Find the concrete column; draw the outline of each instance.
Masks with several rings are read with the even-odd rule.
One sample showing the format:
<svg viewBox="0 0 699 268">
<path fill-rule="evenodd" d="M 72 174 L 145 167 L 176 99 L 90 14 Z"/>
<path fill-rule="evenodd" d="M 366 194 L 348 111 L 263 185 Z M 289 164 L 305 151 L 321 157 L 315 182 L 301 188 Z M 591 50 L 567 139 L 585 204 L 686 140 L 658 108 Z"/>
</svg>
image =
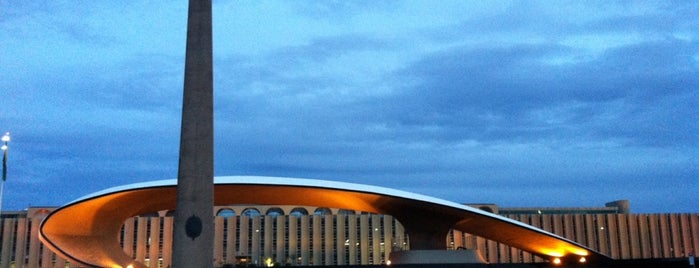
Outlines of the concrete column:
<svg viewBox="0 0 699 268">
<path fill-rule="evenodd" d="M 395 227 L 396 241 L 394 247 L 401 250 L 406 250 L 408 249 L 407 244 L 408 246 L 405 235 L 405 230 L 402 224 L 396 220 L 394 219 L 395 223 L 396 221 Z"/>
<path fill-rule="evenodd" d="M 297 249 L 299 241 L 298 240 L 298 218 L 292 215 L 288 215 L 288 226 L 289 224 L 288 231 L 289 229 L 288 238 L 288 255 L 292 264 L 296 265 L 298 261 L 299 253 Z"/>
<path fill-rule="evenodd" d="M 56 263 L 53 264 L 56 265 L 52 267 L 66 267 L 66 260 L 60 257 L 59 256 L 56 260 Z"/>
<path fill-rule="evenodd" d="M 214 235 L 215 233 L 214 240 L 214 261 L 216 264 L 216 266 L 221 266 L 225 263 L 223 258 L 224 242 L 224 217 L 215 217 L 214 230 Z"/>
<path fill-rule="evenodd" d="M 346 229 L 345 225 L 346 219 L 346 215 L 340 214 L 335 215 L 337 224 L 336 231 L 336 241 L 337 261 L 337 265 L 346 265 L 347 263 L 345 258 L 346 250 L 345 242 L 347 238 L 345 233 Z"/>
<path fill-rule="evenodd" d="M 371 234 L 371 230 L 369 230 L 369 215 L 363 214 L 358 217 L 360 217 L 360 238 L 359 236 L 360 244 L 360 265 L 369 265 L 369 235 Z"/>
<path fill-rule="evenodd" d="M 629 240 L 629 231 L 627 223 L 628 214 L 620 214 L 614 216 L 618 221 L 618 231 L 619 237 L 618 235 L 619 242 L 618 244 L 620 248 L 620 258 L 627 259 L 631 258 L 631 250 Z M 570 224 L 571 228 L 574 225 Z M 572 239 L 570 240 L 577 241 Z"/>
<path fill-rule="evenodd" d="M 15 267 L 21 268 L 25 267 L 24 262 L 26 245 L 27 241 L 26 240 L 26 236 L 28 224 L 27 218 L 19 218 L 17 226 L 17 236 L 15 240 Z"/>
<path fill-rule="evenodd" d="M 123 239 L 122 243 L 123 245 L 123 251 L 125 252 L 128 257 L 132 258 L 134 257 L 133 246 L 134 244 L 135 218 L 131 217 L 133 218 L 128 218 L 125 222 L 123 226 Z"/>
<path fill-rule="evenodd" d="M 356 244 L 358 243 L 357 232 L 357 217 L 359 216 L 353 215 L 348 215 L 348 225 L 349 235 L 348 239 L 349 241 L 348 249 L 349 253 L 349 259 L 348 261 L 349 265 L 357 265 L 357 258 L 358 252 Z"/>
<path fill-rule="evenodd" d="M 285 227 L 286 217 L 282 216 L 277 216 L 275 220 L 277 224 L 276 233 L 276 256 L 275 261 L 279 263 L 284 264 L 286 261 L 287 254 L 285 250 Z"/>
<path fill-rule="evenodd" d="M 172 249 L 173 245 L 173 229 L 174 221 L 173 217 L 168 216 L 163 218 L 163 243 L 162 254 L 161 252 L 163 258 L 162 267 L 170 267 L 172 263 L 172 259 L 173 251 Z"/>
<path fill-rule="evenodd" d="M 437 215 L 428 208 L 405 209 L 399 213 L 394 213 L 392 216 L 401 222 L 407 233 L 409 238 L 410 250 L 443 250 L 447 249 L 447 236 L 455 223 L 460 220 L 452 215 Z"/>
<path fill-rule="evenodd" d="M 323 216 L 324 228 L 324 236 L 325 238 L 323 250 L 325 254 L 324 264 L 330 266 L 328 265 L 333 265 L 334 260 L 336 251 L 334 247 L 335 245 L 334 241 L 335 235 L 333 228 L 333 222 L 334 216 L 330 214 Z"/>
<path fill-rule="evenodd" d="M 251 254 L 248 243 L 250 240 L 250 235 L 249 231 L 250 227 L 250 217 L 246 216 L 240 216 L 239 227 L 240 225 L 239 242 L 239 253 L 236 255 L 243 256 L 250 256 Z"/>
<path fill-rule="evenodd" d="M 384 253 L 383 259 L 385 260 L 389 260 L 390 258 L 389 257 L 392 250 L 392 246 L 394 242 L 393 237 L 393 217 L 389 215 L 384 215 L 383 222 L 384 230 L 383 228 L 384 236 L 384 243 L 383 247 Z"/>
<path fill-rule="evenodd" d="M 264 240 L 264 245 L 262 257 L 264 262 L 268 257 L 273 257 L 273 250 L 274 246 L 272 242 L 274 234 L 273 230 L 274 224 L 274 218 L 268 215 L 262 216 L 264 219 L 264 224 L 262 227 L 264 231 L 263 242 Z"/>
<path fill-rule="evenodd" d="M 149 267 L 153 268 L 157 268 L 158 266 L 160 247 L 160 243 L 161 217 L 154 216 L 149 218 L 150 222 L 150 237 L 149 244 L 150 242 L 149 253 L 150 264 Z"/>
<path fill-rule="evenodd" d="M 148 217 L 137 217 L 136 237 L 136 249 L 135 260 L 144 263 L 146 255 L 147 246 L 148 238 L 147 234 L 147 230 L 148 224 L 147 226 Z"/>
<path fill-rule="evenodd" d="M 652 252 L 651 237 L 651 231 L 649 228 L 648 219 L 649 215 L 637 215 L 637 220 L 640 237 L 640 241 L 639 246 L 642 250 L 642 258 L 652 258 L 653 256 Z M 593 226 L 588 224 L 587 226 Z"/>
<path fill-rule="evenodd" d="M 302 261 L 301 265 L 309 265 L 310 261 L 310 247 L 311 243 L 310 238 L 311 234 L 310 225 L 310 220 L 308 215 L 302 215 L 301 218 L 301 255 Z"/>
<path fill-rule="evenodd" d="M 323 231 L 321 222 L 323 216 L 319 215 L 311 215 L 312 225 L 312 233 L 313 238 L 312 243 L 312 265 L 322 265 L 322 251 L 323 247 L 322 232 Z"/>
<path fill-rule="evenodd" d="M 256 265 L 260 266 L 262 265 L 261 238 L 262 240 L 261 233 L 261 216 L 256 216 L 251 218 L 252 222 L 251 238 L 251 256 L 253 261 Z"/>
<path fill-rule="evenodd" d="M 636 215 L 628 215 L 627 221 L 629 226 L 629 239 L 630 243 L 629 243 L 631 250 L 631 258 L 641 258 L 642 256 L 641 252 L 642 246 L 640 240 L 638 223 Z M 582 226 L 581 222 L 578 226 Z"/>
<path fill-rule="evenodd" d="M 11 262 L 11 246 L 15 239 L 14 234 L 14 227 L 15 219 L 9 218 L 11 219 L 5 219 L 0 221 L 0 223 L 3 223 L 2 247 L 0 249 L 0 267 L 5 268 L 10 267 L 9 263 Z"/>
<path fill-rule="evenodd" d="M 235 264 L 236 259 L 235 258 L 237 252 L 236 243 L 238 238 L 236 234 L 237 226 L 238 216 L 234 216 L 226 219 L 227 223 L 227 238 L 226 260 L 225 260 L 227 264 Z"/>
<path fill-rule="evenodd" d="M 672 214 L 668 215 L 660 215 L 660 227 L 662 240 L 662 244 L 664 251 L 663 256 L 667 258 L 678 257 L 677 253 L 681 251 L 681 247 L 675 243 L 680 241 L 677 239 L 670 239 L 673 230 L 677 228 L 673 228 L 671 218 Z M 610 229 L 610 242 L 614 238 L 613 234 Z M 617 257 L 613 255 L 609 257 Z"/>
<path fill-rule="evenodd" d="M 371 223 L 370 232 L 372 244 L 371 243 L 372 250 L 371 263 L 375 265 L 381 263 L 381 252 L 380 248 L 381 238 L 381 231 L 382 231 L 380 227 L 381 223 L 381 219 L 379 215 L 371 214 Z"/>
<path fill-rule="evenodd" d="M 28 267 L 39 267 L 39 260 L 41 256 L 40 253 L 41 243 L 38 237 L 40 221 L 44 218 L 42 216 L 41 220 L 36 218 L 32 219 L 31 232 L 31 236 L 32 238 L 30 242 L 28 262 Z"/>
<path fill-rule="evenodd" d="M 608 236 L 607 238 L 608 229 L 606 225 L 605 216 L 602 214 L 595 214 L 595 220 L 597 224 L 596 229 L 598 245 L 598 251 L 607 256 L 610 252 L 610 248 L 608 242 Z M 544 228 L 544 230 L 550 230 L 545 228 Z M 659 240 L 654 240 L 657 241 Z"/>
<path fill-rule="evenodd" d="M 213 239 L 214 233 L 213 194 L 213 91 L 212 8 L 211 0 L 189 0 L 183 102 L 177 196 L 174 224 L 173 268 L 205 267 L 213 267 Z"/>
<path fill-rule="evenodd" d="M 41 259 L 41 266 L 44 267 L 65 267 L 65 265 L 63 266 L 58 266 L 65 262 L 64 260 L 58 261 L 57 260 L 55 266 L 53 266 L 53 259 L 55 255 L 52 251 L 45 247 L 44 250 L 44 254 L 42 254 Z M 78 265 L 74 267 L 80 267 L 80 265 Z"/>
</svg>

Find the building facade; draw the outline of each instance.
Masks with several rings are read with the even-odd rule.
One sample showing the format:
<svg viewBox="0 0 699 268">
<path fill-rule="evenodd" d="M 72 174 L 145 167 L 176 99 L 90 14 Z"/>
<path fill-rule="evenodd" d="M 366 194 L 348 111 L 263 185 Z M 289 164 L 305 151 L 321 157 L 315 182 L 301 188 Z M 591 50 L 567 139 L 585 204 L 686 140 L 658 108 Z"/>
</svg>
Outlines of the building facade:
<svg viewBox="0 0 699 268">
<path fill-rule="evenodd" d="M 387 263 L 390 252 L 410 249 L 410 242 L 401 223 L 389 215 L 381 215 L 330 208 L 282 206 L 237 205 L 216 207 L 214 253 L 214 263 L 218 267 L 228 264 L 281 265 L 378 265 Z M 501 208 L 492 204 L 477 204 L 471 205 L 548 231 L 587 246 L 615 259 L 682 258 L 692 255 L 699 246 L 699 214 L 632 214 L 626 201 L 608 203 L 605 207 L 591 208 Z M 30 208 L 24 211 L 3 213 L 0 225 L 0 267 L 80 267 L 80 265 L 61 258 L 42 245 L 38 238 L 39 223 L 55 208 Z M 169 267 L 171 263 L 173 218 L 168 211 L 130 218 L 123 225 L 120 239 L 123 250 L 133 258 L 151 267 Z M 546 261 L 521 250 L 458 231 L 452 231 L 445 240 L 448 250 L 477 249 L 485 260 L 491 263 L 528 263 Z"/>
</svg>

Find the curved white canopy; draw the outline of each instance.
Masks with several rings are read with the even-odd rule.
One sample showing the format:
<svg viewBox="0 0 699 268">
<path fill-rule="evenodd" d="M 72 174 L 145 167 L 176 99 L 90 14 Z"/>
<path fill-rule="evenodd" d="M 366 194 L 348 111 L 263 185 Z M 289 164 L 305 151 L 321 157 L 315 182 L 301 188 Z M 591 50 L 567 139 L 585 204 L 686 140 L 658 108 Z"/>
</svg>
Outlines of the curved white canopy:
<svg viewBox="0 0 699 268">
<path fill-rule="evenodd" d="M 450 229 L 455 229 L 513 246 L 545 258 L 586 256 L 590 259 L 606 259 L 607 257 L 579 244 L 556 235 L 514 220 L 464 205 L 428 196 L 382 187 L 333 181 L 279 177 L 229 176 L 215 178 L 214 192 L 214 205 L 250 204 L 273 205 L 302 205 L 332 207 L 392 215 L 404 225 L 410 237 L 411 249 L 445 249 L 444 238 Z M 177 180 L 160 180 L 114 187 L 82 197 L 54 211 L 42 223 L 40 231 L 42 240 L 55 251 L 69 258 L 94 266 L 142 266 L 125 255 L 116 239 L 121 226 L 127 218 L 146 213 L 175 208 Z M 68 223 L 75 228 L 65 228 Z"/>
</svg>

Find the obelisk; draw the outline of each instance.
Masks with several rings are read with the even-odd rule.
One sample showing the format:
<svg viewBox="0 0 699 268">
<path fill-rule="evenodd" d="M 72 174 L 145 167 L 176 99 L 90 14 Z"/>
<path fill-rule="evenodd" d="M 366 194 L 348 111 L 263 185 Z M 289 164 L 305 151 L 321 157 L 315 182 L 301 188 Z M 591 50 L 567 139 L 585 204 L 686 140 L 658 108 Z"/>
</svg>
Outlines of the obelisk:
<svg viewBox="0 0 699 268">
<path fill-rule="evenodd" d="M 189 0 L 183 100 L 176 208 L 174 222 L 173 258 L 173 268 L 213 267 L 213 237 L 214 233 L 213 198 L 213 172 L 214 168 L 213 133 L 213 88 L 212 7 L 211 0 Z"/>
</svg>

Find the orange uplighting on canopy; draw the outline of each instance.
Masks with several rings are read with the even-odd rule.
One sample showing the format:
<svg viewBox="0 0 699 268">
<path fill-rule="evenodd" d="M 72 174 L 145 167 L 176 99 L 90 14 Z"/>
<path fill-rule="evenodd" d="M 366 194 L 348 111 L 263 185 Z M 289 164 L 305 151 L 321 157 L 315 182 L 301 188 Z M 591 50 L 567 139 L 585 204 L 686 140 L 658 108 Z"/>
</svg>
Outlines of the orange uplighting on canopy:
<svg viewBox="0 0 699 268">
<path fill-rule="evenodd" d="M 607 257 L 584 246 L 556 235 L 511 219 L 467 206 L 431 197 L 387 188 L 330 181 L 288 178 L 235 176 L 215 178 L 214 205 L 256 204 L 261 205 L 297 205 L 330 207 L 391 215 L 403 224 L 411 242 L 411 249 L 446 249 L 444 238 L 451 228 L 515 247 L 547 259 L 558 258 L 607 259 Z M 119 233 L 125 220 L 131 217 L 158 211 L 175 209 L 177 180 L 164 180 L 130 185 L 108 189 L 76 200 L 52 212 L 41 224 L 40 237 L 45 245 L 61 256 L 92 266 L 105 267 L 146 267 L 125 254 L 118 241 Z"/>
</svg>

